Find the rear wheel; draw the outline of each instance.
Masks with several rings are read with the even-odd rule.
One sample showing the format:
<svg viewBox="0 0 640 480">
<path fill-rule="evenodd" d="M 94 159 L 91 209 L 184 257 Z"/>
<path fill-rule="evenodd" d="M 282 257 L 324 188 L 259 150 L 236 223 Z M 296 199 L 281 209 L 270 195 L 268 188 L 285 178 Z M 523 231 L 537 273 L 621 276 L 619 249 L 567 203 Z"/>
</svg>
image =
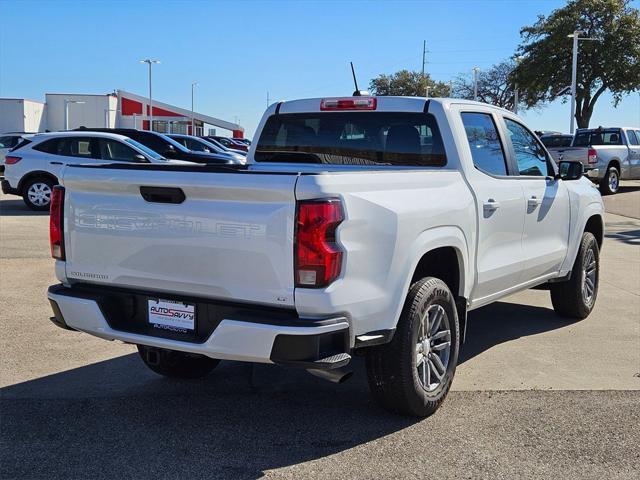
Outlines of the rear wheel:
<svg viewBox="0 0 640 480">
<path fill-rule="evenodd" d="M 38 211 L 45 211 L 49 210 L 53 189 L 55 183 L 52 179 L 44 177 L 38 177 L 27 181 L 23 188 L 23 199 L 25 203 L 30 209 Z"/>
<path fill-rule="evenodd" d="M 366 361 L 369 385 L 372 395 L 382 406 L 391 411 L 407 415 L 424 417 L 433 414 L 444 400 L 453 380 L 459 353 L 459 321 L 453 296 L 444 282 L 436 278 L 428 277 L 413 284 L 408 294 L 403 311 L 393 340 L 387 344 L 370 348 L 367 353 Z"/>
<path fill-rule="evenodd" d="M 200 355 L 146 346 L 142 345 L 137 345 L 138 351 L 145 365 L 157 374 L 168 377 L 186 379 L 194 379 L 203 377 L 209 374 L 218 364 L 219 360 Z"/>
<path fill-rule="evenodd" d="M 598 292 L 599 278 L 599 250 L 597 242 L 593 234 L 589 232 L 584 232 L 576 259 L 574 263 L 570 280 L 563 282 L 550 284 L 551 299 L 555 312 L 564 317 L 580 319 L 586 318 L 594 308 Z"/>
<path fill-rule="evenodd" d="M 608 195 L 615 194 L 619 190 L 620 178 L 620 174 L 618 170 L 615 166 L 609 166 L 607 170 L 605 175 L 600 184 L 600 190 L 603 195 Z"/>
</svg>

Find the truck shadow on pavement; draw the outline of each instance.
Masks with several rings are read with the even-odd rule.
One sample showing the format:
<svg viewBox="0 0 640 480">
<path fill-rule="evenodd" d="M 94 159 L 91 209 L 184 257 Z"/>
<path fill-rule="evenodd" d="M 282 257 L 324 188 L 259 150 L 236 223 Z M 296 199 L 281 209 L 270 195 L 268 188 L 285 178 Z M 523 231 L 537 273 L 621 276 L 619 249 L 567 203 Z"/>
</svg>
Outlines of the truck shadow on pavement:
<svg viewBox="0 0 640 480">
<path fill-rule="evenodd" d="M 8 200 L 4 199 L 0 200 L 0 216 L 48 216 L 50 211 L 35 211 L 28 208 L 25 204 L 23 200 L 18 197 L 12 197 L 16 199 Z"/>
<path fill-rule="evenodd" d="M 188 478 L 259 478 L 267 470 L 322 458 L 381 438 L 417 423 L 418 419 L 399 417 L 383 411 L 369 397 L 362 358 L 355 358 L 354 365 L 356 373 L 350 382 L 340 385 L 332 384 L 301 371 L 283 369 L 273 366 L 223 362 L 208 378 L 198 381 L 174 381 L 159 377 L 147 370 L 136 354 L 130 354 L 0 389 L 2 462 L 0 477 L 97 478 L 112 476 L 146 478 L 164 476 Z M 467 341 L 462 350 L 461 364 L 495 345 L 517 338 L 567 326 L 551 309 L 499 302 L 471 313 Z"/>
</svg>

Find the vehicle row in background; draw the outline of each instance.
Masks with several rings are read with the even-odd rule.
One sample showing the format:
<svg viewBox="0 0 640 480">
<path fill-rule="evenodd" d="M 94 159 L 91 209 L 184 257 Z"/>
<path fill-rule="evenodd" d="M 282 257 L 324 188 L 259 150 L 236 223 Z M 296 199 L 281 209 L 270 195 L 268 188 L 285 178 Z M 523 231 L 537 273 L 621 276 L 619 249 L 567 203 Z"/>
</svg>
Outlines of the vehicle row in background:
<svg viewBox="0 0 640 480">
<path fill-rule="evenodd" d="M 618 127 L 605 128 L 599 127 L 594 129 L 578 129 L 573 137 L 569 135 L 543 135 L 541 139 L 556 162 L 563 161 L 580 161 L 584 166 L 588 175 L 594 182 L 599 184 L 600 190 L 603 195 L 615 194 L 619 189 L 621 180 L 631 180 L 640 179 L 640 128 Z M 567 143 L 567 136 L 571 141 Z"/>
<path fill-rule="evenodd" d="M 157 163 L 161 164 L 182 163 L 193 163 L 222 165 L 245 164 L 245 153 L 230 150 L 201 138 L 184 135 L 166 135 L 155 132 L 132 129 L 81 128 L 74 131 L 36 134 L 7 134 L 0 137 L 12 148 L 7 147 L 5 177 L 2 181 L 2 189 L 4 193 L 22 196 L 26 205 L 33 210 L 49 210 L 53 187 L 59 183 L 60 172 L 65 165 L 71 163 Z M 5 162 L 3 153 L 3 168 Z"/>
</svg>

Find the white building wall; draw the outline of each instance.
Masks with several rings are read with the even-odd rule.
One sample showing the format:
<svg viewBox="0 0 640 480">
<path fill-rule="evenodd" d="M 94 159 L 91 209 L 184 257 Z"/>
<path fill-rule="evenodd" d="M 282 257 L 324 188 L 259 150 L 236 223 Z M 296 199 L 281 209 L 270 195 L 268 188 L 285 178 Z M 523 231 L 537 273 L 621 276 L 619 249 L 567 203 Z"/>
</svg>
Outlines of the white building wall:
<svg viewBox="0 0 640 480">
<path fill-rule="evenodd" d="M 65 129 L 65 109 L 66 101 L 76 101 L 85 103 L 68 103 L 68 129 L 71 130 L 82 126 L 95 128 L 100 127 L 114 126 L 116 117 L 117 98 L 109 95 L 55 94 L 46 94 L 47 112 L 46 116 L 47 120 L 47 128 L 51 131 L 60 131 Z"/>
<path fill-rule="evenodd" d="M 24 100 L 24 132 L 44 132 L 46 129 L 46 107 L 44 103 L 28 100 Z"/>
<path fill-rule="evenodd" d="M 20 132 L 25 131 L 24 112 L 24 101 L 21 99 L 0 99 L 0 133 L 5 132 Z"/>
</svg>

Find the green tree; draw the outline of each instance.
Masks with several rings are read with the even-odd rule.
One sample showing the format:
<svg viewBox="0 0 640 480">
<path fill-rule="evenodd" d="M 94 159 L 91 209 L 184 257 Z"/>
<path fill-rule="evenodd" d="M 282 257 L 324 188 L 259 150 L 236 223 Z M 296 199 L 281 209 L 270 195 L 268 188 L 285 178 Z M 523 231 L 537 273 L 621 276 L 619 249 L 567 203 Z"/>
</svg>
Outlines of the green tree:
<svg viewBox="0 0 640 480">
<path fill-rule="evenodd" d="M 425 97 L 427 92 L 427 87 L 429 87 L 429 97 L 448 97 L 449 87 L 446 83 L 433 81 L 427 73 L 423 76 L 421 72 L 411 71 L 405 69 L 390 75 L 382 74 L 370 81 L 369 88 L 372 94 L 380 96 L 414 96 Z"/>
<path fill-rule="evenodd" d="M 598 39 L 598 41 L 582 41 L 579 45 L 575 118 L 579 127 L 588 127 L 596 102 L 606 90 L 612 92 L 614 105 L 618 104 L 622 96 L 640 88 L 640 18 L 638 10 L 630 6 L 630 0 L 570 0 L 565 7 L 553 11 L 548 17 L 540 16 L 534 25 L 522 28 L 520 33 L 523 40 L 519 48 L 518 55 L 525 56 L 513 74 L 522 90 L 526 91 L 526 104 L 531 107 L 555 100 L 567 94 L 566 89 L 571 83 L 572 57 L 572 39 L 566 37 L 576 30 L 582 31 L 581 36 Z"/>
</svg>

